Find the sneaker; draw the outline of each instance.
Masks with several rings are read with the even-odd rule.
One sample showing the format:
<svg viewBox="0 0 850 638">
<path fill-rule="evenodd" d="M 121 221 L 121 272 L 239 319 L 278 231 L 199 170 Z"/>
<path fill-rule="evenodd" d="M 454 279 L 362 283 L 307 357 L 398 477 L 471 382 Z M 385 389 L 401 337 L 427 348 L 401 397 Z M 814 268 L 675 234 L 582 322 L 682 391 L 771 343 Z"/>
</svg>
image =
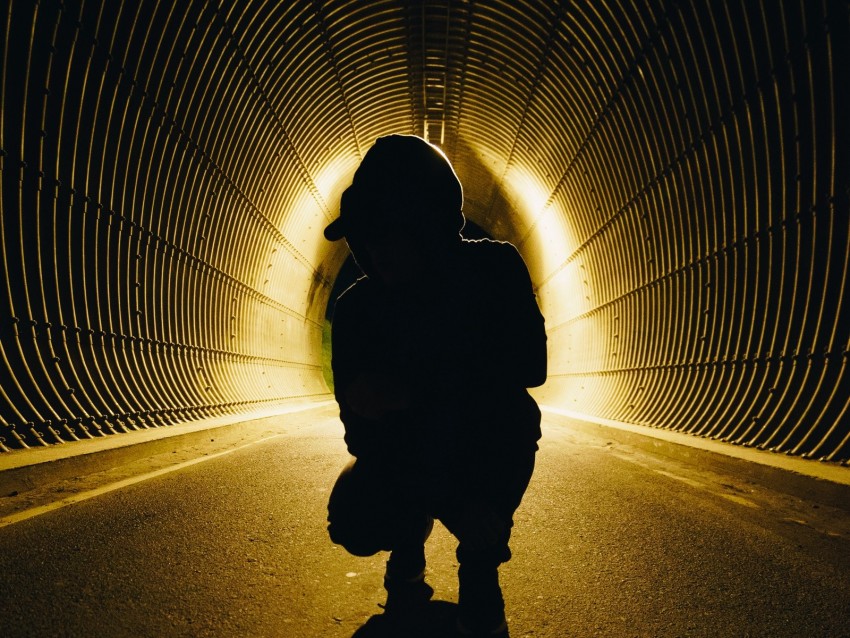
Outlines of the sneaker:
<svg viewBox="0 0 850 638">
<path fill-rule="evenodd" d="M 503 611 L 500 617 L 496 617 L 483 621 L 479 619 L 464 617 L 462 611 L 460 611 L 456 623 L 457 632 L 462 636 L 466 636 L 478 638 L 508 638 L 508 627 Z"/>
<path fill-rule="evenodd" d="M 498 580 L 497 568 L 474 569 L 463 565 L 459 571 L 460 586 L 457 623 L 457 630 L 460 635 L 493 638 L 508 638 L 508 629 L 504 611 L 504 602 Z"/>
</svg>

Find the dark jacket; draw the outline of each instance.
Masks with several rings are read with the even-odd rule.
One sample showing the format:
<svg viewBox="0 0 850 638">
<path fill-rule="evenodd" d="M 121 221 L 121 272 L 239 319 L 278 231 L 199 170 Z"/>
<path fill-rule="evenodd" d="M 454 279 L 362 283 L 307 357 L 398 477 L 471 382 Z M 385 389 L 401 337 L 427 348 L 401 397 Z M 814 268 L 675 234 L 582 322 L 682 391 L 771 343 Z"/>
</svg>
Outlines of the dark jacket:
<svg viewBox="0 0 850 638">
<path fill-rule="evenodd" d="M 332 338 L 334 384 L 349 453 L 359 458 L 398 460 L 410 468 L 436 467 L 440 472 L 454 473 L 461 465 L 479 476 L 498 470 L 494 460 L 517 449 L 534 449 L 540 436 L 540 412 L 525 388 L 541 385 L 546 380 L 546 341 L 543 318 L 538 308 L 526 266 L 514 246 L 504 242 L 459 240 L 441 247 L 431 270 L 414 285 L 397 292 L 383 287 L 377 277 L 362 277 L 340 297 L 335 308 Z M 385 372 L 408 383 L 411 394 L 411 406 L 377 421 L 367 421 L 350 411 L 343 392 L 358 372 Z M 360 255 L 358 262 L 367 274 L 370 269 Z"/>
</svg>

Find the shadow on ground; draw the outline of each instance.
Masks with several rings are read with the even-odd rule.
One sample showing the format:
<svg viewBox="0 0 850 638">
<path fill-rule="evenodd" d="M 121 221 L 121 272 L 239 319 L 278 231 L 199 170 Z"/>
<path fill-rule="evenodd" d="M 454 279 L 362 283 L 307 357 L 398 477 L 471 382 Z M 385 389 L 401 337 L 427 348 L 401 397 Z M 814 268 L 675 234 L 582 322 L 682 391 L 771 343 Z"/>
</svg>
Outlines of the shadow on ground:
<svg viewBox="0 0 850 638">
<path fill-rule="evenodd" d="M 454 638 L 459 635 L 455 628 L 457 607 L 455 603 L 437 600 L 429 602 L 423 613 L 411 618 L 400 619 L 389 617 L 384 614 L 378 614 L 371 617 L 353 634 L 351 638 Z"/>
</svg>

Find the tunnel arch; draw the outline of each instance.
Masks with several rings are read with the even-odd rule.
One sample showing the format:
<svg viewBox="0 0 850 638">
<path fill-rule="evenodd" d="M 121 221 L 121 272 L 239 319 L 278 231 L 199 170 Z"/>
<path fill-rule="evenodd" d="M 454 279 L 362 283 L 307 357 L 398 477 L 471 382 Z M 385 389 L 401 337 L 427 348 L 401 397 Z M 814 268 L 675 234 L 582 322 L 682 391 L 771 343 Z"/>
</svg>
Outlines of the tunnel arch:
<svg viewBox="0 0 850 638">
<path fill-rule="evenodd" d="M 665 428 L 834 461 L 850 458 L 850 313 L 845 295 L 848 266 L 847 83 L 839 78 L 849 61 L 850 12 L 844 0 L 730 3 L 700 0 L 595 2 L 430 0 L 415 3 L 338 1 L 28 2 L 13 0 L 3 18 L 1 271 L 0 309 L 0 449 L 47 444 L 223 414 L 252 414 L 287 402 L 322 397 L 321 324 L 333 281 L 346 256 L 345 246 L 325 242 L 321 233 L 365 150 L 379 135 L 394 132 L 421 134 L 446 150 L 465 186 L 465 214 L 495 237 L 515 242 L 527 261 L 548 324 L 551 378 L 536 394 L 541 402 L 569 412 Z"/>
</svg>

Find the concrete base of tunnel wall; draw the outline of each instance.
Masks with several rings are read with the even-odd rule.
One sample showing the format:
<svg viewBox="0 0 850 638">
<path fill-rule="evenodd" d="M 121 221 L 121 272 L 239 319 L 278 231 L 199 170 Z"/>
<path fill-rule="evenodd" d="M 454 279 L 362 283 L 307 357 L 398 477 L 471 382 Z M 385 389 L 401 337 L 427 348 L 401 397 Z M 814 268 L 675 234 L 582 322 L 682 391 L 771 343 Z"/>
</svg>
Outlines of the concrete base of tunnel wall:
<svg viewBox="0 0 850 638">
<path fill-rule="evenodd" d="M 732 444 L 667 430 L 599 418 L 543 405 L 544 421 L 555 427 L 572 428 L 605 439 L 708 469 L 722 470 L 792 495 L 825 505 L 850 510 L 850 468 Z M 0 497 L 13 495 L 69 478 L 89 475 L 158 454 L 215 440 L 220 444 L 236 445 L 242 432 L 262 424 L 263 419 L 271 419 L 327 405 L 332 402 L 331 395 L 309 401 L 298 401 L 266 412 L 211 418 L 184 424 L 53 446 L 16 451 L 0 455 Z"/>
<path fill-rule="evenodd" d="M 722 470 L 801 498 L 850 511 L 850 468 L 839 464 L 818 461 L 729 443 L 674 431 L 600 418 L 541 404 L 544 418 L 551 422 L 580 430 L 587 433 L 705 468 Z"/>
<path fill-rule="evenodd" d="M 21 493 L 39 486 L 74 477 L 92 474 L 158 454 L 207 442 L 211 439 L 224 443 L 235 444 L 242 432 L 261 423 L 263 419 L 273 419 L 289 414 L 319 407 L 332 402 L 332 395 L 307 401 L 299 400 L 271 409 L 256 412 L 213 417 L 181 424 L 131 432 L 99 438 L 37 448 L 32 448 L 0 454 L 0 497 Z"/>
</svg>

